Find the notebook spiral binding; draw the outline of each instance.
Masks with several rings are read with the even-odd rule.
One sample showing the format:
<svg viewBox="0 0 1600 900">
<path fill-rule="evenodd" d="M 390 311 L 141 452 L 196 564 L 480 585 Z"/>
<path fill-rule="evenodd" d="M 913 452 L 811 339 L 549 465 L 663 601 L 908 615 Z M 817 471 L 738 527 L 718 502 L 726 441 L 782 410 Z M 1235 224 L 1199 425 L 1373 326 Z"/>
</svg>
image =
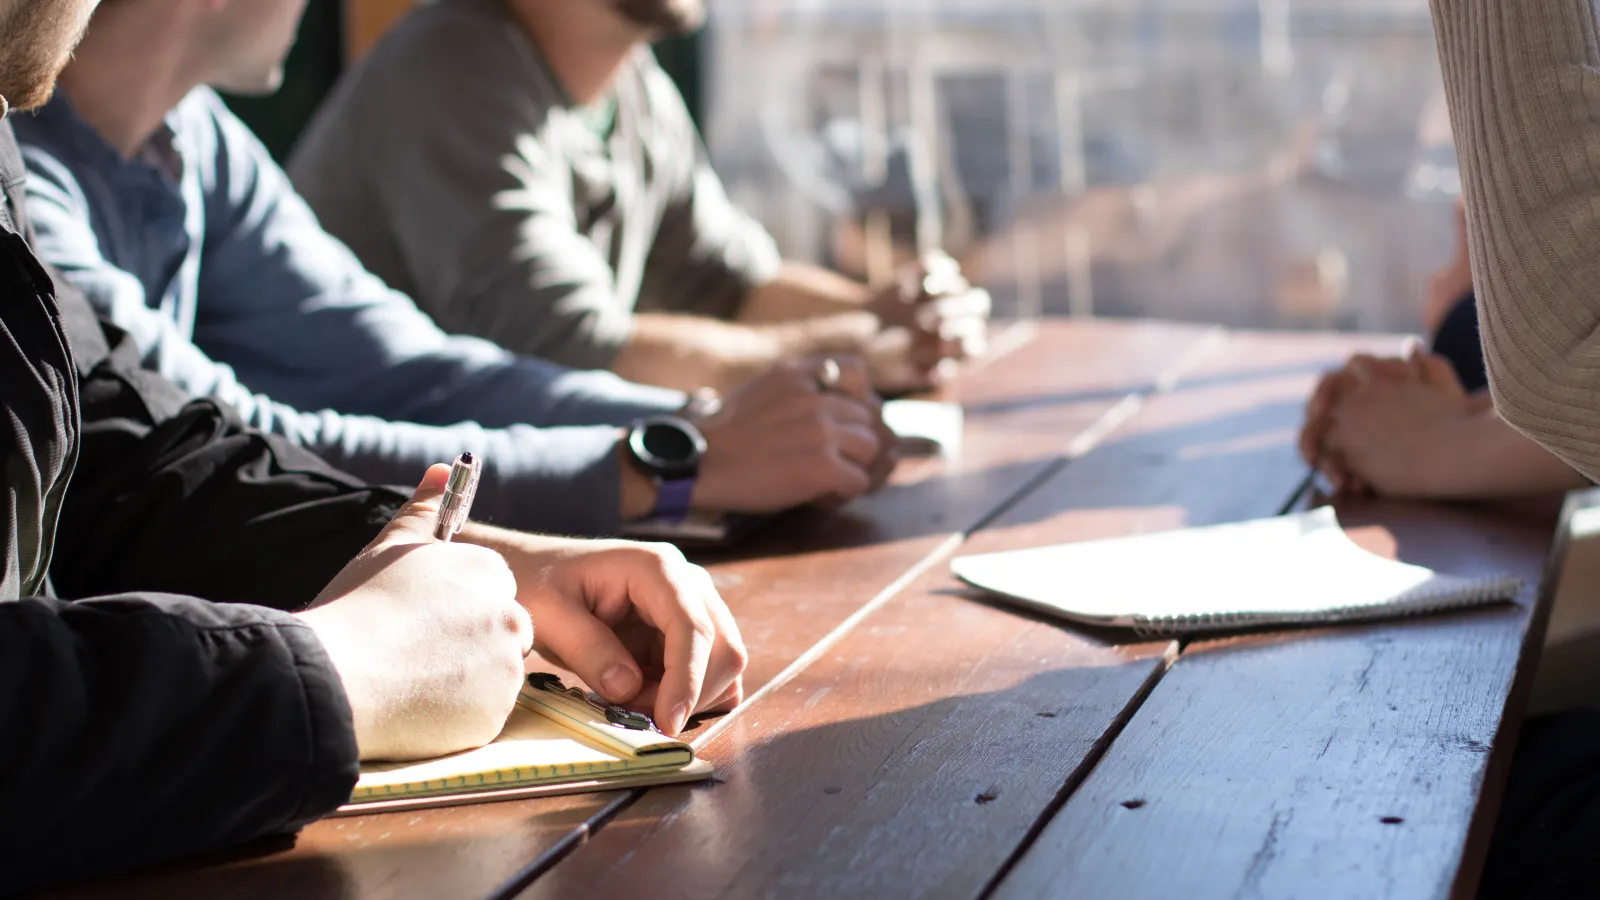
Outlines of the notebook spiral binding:
<svg viewBox="0 0 1600 900">
<path fill-rule="evenodd" d="M 1343 622 L 1407 617 L 1462 608 L 1481 606 L 1496 600 L 1508 600 L 1518 596 L 1523 586 L 1522 579 L 1503 574 L 1475 579 L 1465 586 L 1445 580 L 1430 581 L 1399 595 L 1387 603 L 1348 607 L 1314 613 L 1210 613 L 1156 617 L 1135 616 L 1132 627 L 1135 635 L 1142 638 L 1176 637 L 1181 635 L 1282 624 L 1300 627 Z"/>
</svg>

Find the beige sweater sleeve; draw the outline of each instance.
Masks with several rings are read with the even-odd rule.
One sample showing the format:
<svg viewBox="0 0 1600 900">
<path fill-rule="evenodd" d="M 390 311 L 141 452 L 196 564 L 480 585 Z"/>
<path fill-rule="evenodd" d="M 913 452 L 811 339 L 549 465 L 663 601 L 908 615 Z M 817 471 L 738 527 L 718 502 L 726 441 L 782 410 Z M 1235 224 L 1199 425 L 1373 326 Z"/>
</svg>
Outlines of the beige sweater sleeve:
<svg viewBox="0 0 1600 900">
<path fill-rule="evenodd" d="M 1448 98 L 1461 165 L 1474 279 L 1492 391 L 1498 411 L 1513 425 L 1593 479 L 1600 479 L 1600 38 L 1594 0 L 1431 0 Z"/>
</svg>

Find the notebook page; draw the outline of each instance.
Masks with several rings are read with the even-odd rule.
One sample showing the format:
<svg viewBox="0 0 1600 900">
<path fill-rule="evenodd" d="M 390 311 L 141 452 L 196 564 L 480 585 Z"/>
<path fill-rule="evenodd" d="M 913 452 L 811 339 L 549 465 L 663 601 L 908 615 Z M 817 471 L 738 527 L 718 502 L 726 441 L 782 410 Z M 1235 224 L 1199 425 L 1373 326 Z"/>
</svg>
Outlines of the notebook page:
<svg viewBox="0 0 1600 900">
<path fill-rule="evenodd" d="M 518 705 L 496 741 L 476 749 L 420 762 L 364 764 L 352 800 L 359 800 L 390 795 L 454 791 L 488 785 L 520 783 L 629 769 L 631 763 L 620 755 L 578 740 L 570 731 L 541 715 Z"/>
<path fill-rule="evenodd" d="M 1363 551 L 1344 534 L 1331 507 L 1298 514 L 1244 523 L 955 559 L 951 566 L 957 575 L 973 585 L 1006 596 L 1040 611 L 1093 623 L 1134 626 L 1141 622 L 1225 616 L 1263 621 L 1315 621 L 1337 612 L 1341 617 L 1365 610 L 1426 608 L 1449 603 L 1452 596 L 1471 597 L 1482 591 L 1484 582 L 1437 574 L 1427 568 L 1388 560 Z"/>
<path fill-rule="evenodd" d="M 964 411 L 960 405 L 947 402 L 908 400 L 886 401 L 881 408 L 885 425 L 900 439 L 902 452 L 912 456 L 939 455 L 954 458 L 960 455 L 964 425 Z"/>
</svg>

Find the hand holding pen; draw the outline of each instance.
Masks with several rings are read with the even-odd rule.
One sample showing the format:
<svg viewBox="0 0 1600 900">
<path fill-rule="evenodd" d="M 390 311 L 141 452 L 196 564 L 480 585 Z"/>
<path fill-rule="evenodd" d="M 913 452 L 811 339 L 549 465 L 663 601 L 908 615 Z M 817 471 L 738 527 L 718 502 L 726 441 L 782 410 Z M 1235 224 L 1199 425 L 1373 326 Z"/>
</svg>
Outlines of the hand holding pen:
<svg viewBox="0 0 1600 900">
<path fill-rule="evenodd" d="M 475 544 L 446 542 L 461 528 L 470 500 L 475 460 L 458 461 L 457 479 L 443 464 L 430 468 L 411 496 L 373 541 L 334 577 L 310 608 L 298 615 L 313 631 L 337 672 L 349 704 L 358 749 L 362 759 L 407 759 L 434 756 L 483 744 L 497 734 L 514 705 L 534 635 L 529 613 L 517 602 L 517 582 L 501 553 Z"/>
<path fill-rule="evenodd" d="M 566 668 L 604 699 L 598 710 L 623 727 L 651 721 L 616 705 L 653 710 L 656 723 L 672 734 L 680 733 L 693 713 L 726 709 L 743 698 L 741 677 L 747 658 L 735 623 L 707 574 L 669 546 L 557 538 L 484 527 L 470 533 L 470 542 L 449 543 L 465 524 L 481 470 L 481 460 L 463 453 L 447 475 L 441 465 L 430 472 L 431 483 L 442 486 L 426 520 L 428 544 L 409 555 L 497 552 L 516 578 L 515 594 L 522 618 L 540 621 L 541 653 L 551 665 Z M 824 379 L 836 370 L 841 389 L 850 380 L 842 365 L 820 367 Z M 488 560 L 468 564 L 490 569 Z M 592 703 L 586 691 L 579 691 L 585 703 Z"/>
</svg>

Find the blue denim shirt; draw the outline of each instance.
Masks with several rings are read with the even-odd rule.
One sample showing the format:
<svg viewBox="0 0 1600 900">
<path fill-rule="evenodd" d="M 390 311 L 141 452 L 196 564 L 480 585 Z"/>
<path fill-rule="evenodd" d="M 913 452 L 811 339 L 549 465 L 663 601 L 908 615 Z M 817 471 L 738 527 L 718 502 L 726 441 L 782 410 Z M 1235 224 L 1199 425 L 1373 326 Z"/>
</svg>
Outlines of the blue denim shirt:
<svg viewBox="0 0 1600 900">
<path fill-rule="evenodd" d="M 210 395 L 234 405 L 250 424 L 308 446 L 355 475 L 381 483 L 414 484 L 426 466 L 470 449 L 487 461 L 476 517 L 520 528 L 592 534 L 615 533 L 619 524 L 618 428 L 639 417 L 682 407 L 684 395 L 627 382 L 605 372 L 578 372 L 510 353 L 481 339 L 446 335 L 405 296 L 387 288 L 319 224 L 257 139 L 209 89 L 196 90 L 168 115 L 165 127 L 136 158 L 126 160 L 79 117 L 62 94 L 36 114 L 14 117 L 30 173 L 27 196 L 41 255 L 84 291 L 100 313 L 134 335 L 148 365 L 196 396 Z"/>
</svg>

